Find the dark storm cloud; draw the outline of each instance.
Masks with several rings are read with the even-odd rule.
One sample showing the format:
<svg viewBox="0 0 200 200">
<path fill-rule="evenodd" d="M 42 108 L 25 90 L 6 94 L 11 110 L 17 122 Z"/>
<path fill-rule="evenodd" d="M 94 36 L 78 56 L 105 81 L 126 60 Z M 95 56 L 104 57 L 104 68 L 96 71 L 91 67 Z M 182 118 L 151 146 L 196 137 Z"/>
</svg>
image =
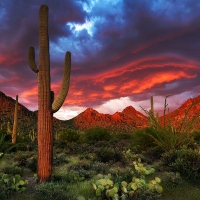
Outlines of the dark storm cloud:
<svg viewBox="0 0 200 200">
<path fill-rule="evenodd" d="M 1 86 L 1 90 L 4 90 L 4 92 L 11 91 L 6 94 L 12 95 L 12 90 L 8 87 L 14 85 L 19 90 L 28 90 L 28 84 L 22 84 L 25 82 L 35 82 L 36 76 L 32 73 L 27 64 L 27 60 L 28 46 L 33 45 L 36 49 L 36 58 L 38 58 L 37 52 L 39 39 L 38 36 L 39 32 L 38 15 L 39 8 L 42 3 L 48 4 L 49 8 L 49 27 L 50 41 L 56 42 L 59 37 L 65 37 L 71 34 L 69 27 L 65 25 L 68 21 L 73 22 L 80 23 L 84 23 L 85 19 L 86 12 L 83 10 L 81 5 L 74 1 L 63 1 L 59 3 L 56 1 L 52 1 L 46 0 L 42 2 L 38 0 L 34 1 L 24 1 L 20 0 L 18 1 L 11 0 L 7 1 L 0 1 L 0 8 L 2 12 L 1 18 L 0 35 L 0 75 L 5 78 L 1 80 L 6 84 Z M 16 82 L 10 77 L 18 77 L 21 81 Z"/>
<path fill-rule="evenodd" d="M 0 35 L 0 58 L 0 76 L 1 90 L 9 95 L 21 91 L 22 96 L 28 101 L 32 100 L 37 101 L 37 84 L 36 75 L 30 71 L 27 62 L 27 56 L 28 46 L 32 45 L 35 46 L 38 60 L 38 11 L 41 3 L 46 3 L 49 7 L 49 28 L 51 61 L 52 87 L 57 95 L 58 93 L 64 65 L 64 55 L 67 50 L 72 51 L 72 72 L 70 88 L 66 103 L 72 105 L 88 106 L 99 105 L 109 100 L 127 96 L 131 99 L 137 101 L 148 99 L 151 94 L 164 96 L 169 93 L 176 94 L 180 94 L 188 90 L 193 91 L 197 95 L 198 87 L 198 80 L 200 69 L 200 3 L 196 0 L 168 0 L 164 1 L 152 0 L 136 0 L 96 1 L 98 0 L 76 1 L 71 0 L 63 1 L 48 0 L 40 1 L 17 1 L 11 0 L 9 1 L 1 1 L 0 6 L 1 12 Z M 78 29 L 77 27 L 86 23 L 90 22 L 91 28 L 86 27 Z M 14 91 L 7 89 L 15 87 Z"/>
</svg>

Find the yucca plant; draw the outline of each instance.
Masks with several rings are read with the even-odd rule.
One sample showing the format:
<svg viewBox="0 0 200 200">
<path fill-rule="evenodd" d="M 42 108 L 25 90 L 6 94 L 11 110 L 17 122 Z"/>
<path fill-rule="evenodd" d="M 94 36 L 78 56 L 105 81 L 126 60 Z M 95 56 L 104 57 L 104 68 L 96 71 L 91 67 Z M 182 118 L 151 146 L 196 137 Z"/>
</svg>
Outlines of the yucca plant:
<svg viewBox="0 0 200 200">
<path fill-rule="evenodd" d="M 141 107 L 145 113 L 149 116 L 150 124 L 150 128 L 153 129 L 154 133 L 153 135 L 147 132 L 146 134 L 150 134 L 149 135 L 153 140 L 156 145 L 162 148 L 165 152 L 170 150 L 173 149 L 178 149 L 182 147 L 183 146 L 187 146 L 193 142 L 193 138 L 190 135 L 191 132 L 194 131 L 195 127 L 199 120 L 200 113 L 196 116 L 189 120 L 188 116 L 191 110 L 198 102 L 195 102 L 191 100 L 193 102 L 190 106 L 185 112 L 184 118 L 182 120 L 179 126 L 175 127 L 172 123 L 170 116 L 168 114 L 168 119 L 166 116 L 166 110 L 168 105 L 167 102 L 167 98 L 172 95 L 168 95 L 165 99 L 164 108 L 164 120 L 163 124 L 159 122 L 160 121 L 156 118 L 151 110 L 149 111 L 146 110 Z M 152 98 L 151 101 L 152 103 Z"/>
</svg>

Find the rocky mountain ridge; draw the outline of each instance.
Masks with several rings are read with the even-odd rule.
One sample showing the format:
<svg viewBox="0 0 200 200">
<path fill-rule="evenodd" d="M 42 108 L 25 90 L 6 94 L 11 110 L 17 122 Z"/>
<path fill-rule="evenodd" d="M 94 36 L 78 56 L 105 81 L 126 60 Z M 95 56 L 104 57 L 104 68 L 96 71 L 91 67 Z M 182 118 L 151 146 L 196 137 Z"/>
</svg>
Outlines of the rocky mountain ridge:
<svg viewBox="0 0 200 200">
<path fill-rule="evenodd" d="M 57 131 L 61 131 L 62 129 L 71 128 L 83 131 L 87 129 L 96 127 L 98 126 L 106 128 L 114 132 L 121 132 L 119 131 L 131 132 L 136 129 L 141 128 L 147 127 L 149 123 L 148 121 L 148 117 L 144 115 L 131 106 L 127 106 L 122 112 L 117 112 L 112 115 L 108 114 L 102 114 L 91 108 L 86 109 L 85 111 L 81 113 L 77 116 L 69 120 L 65 120 L 65 121 L 54 118 L 54 129 Z M 200 96 L 192 99 L 189 99 L 176 110 L 166 115 L 166 120 L 170 119 L 176 127 L 183 119 L 186 111 L 192 104 L 192 100 L 194 103 L 188 115 L 188 119 L 192 119 L 195 116 L 200 115 Z M 29 131 L 33 129 L 36 130 L 37 128 L 37 111 L 31 111 L 21 104 L 19 104 L 18 109 L 18 117 L 19 129 L 21 132 L 25 132 Z M 12 126 L 13 122 L 13 117 L 15 104 L 15 100 L 10 97 L 6 96 L 3 92 L 0 91 L 0 125 L 6 129 L 8 121 Z M 159 117 L 159 122 L 163 123 L 165 117 L 161 116 L 163 117 Z"/>
<path fill-rule="evenodd" d="M 85 111 L 79 114 L 79 115 L 72 119 L 73 123 L 76 128 L 84 130 L 86 129 L 93 128 L 97 126 L 103 127 L 114 131 L 127 131 L 125 132 L 131 131 L 138 128 L 142 128 L 148 125 L 148 118 L 139 112 L 135 110 L 136 109 L 131 106 L 127 106 L 122 112 L 117 112 L 112 115 L 108 114 L 102 114 L 91 108 L 86 109 Z"/>
</svg>

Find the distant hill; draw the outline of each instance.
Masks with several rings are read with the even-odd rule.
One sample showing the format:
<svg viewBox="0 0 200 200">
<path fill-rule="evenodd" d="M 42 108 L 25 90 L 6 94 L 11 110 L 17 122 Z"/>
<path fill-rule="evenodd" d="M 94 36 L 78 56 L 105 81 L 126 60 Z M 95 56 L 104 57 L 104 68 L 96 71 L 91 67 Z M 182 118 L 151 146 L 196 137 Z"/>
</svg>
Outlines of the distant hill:
<svg viewBox="0 0 200 200">
<path fill-rule="evenodd" d="M 70 120 L 74 127 L 78 129 L 83 130 L 96 127 L 98 126 L 103 127 L 109 129 L 113 131 L 127 131 L 125 132 L 132 131 L 138 128 L 142 128 L 148 125 L 148 118 L 136 110 L 131 106 L 125 108 L 122 112 L 117 112 L 112 115 L 108 114 L 102 114 L 91 108 L 89 108 L 84 111 L 74 118 Z"/>
</svg>

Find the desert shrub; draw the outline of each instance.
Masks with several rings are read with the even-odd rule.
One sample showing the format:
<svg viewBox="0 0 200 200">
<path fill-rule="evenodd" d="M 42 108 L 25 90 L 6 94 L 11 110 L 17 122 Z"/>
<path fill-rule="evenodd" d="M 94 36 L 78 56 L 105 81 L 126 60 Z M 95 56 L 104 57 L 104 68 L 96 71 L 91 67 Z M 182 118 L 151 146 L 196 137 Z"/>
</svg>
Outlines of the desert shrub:
<svg viewBox="0 0 200 200">
<path fill-rule="evenodd" d="M 77 132 L 77 131 L 70 129 L 65 130 L 63 133 L 62 132 L 59 136 L 59 140 L 70 143 L 75 142 L 77 142 L 78 141 L 80 137 L 80 133 Z"/>
<path fill-rule="evenodd" d="M 182 179 L 179 173 L 177 172 L 165 172 L 163 175 L 162 179 L 165 184 L 167 187 L 171 187 L 171 188 L 179 186 L 182 182 Z"/>
<path fill-rule="evenodd" d="M 99 173 L 104 174 L 108 174 L 109 170 L 109 164 L 107 163 L 103 163 L 98 161 L 94 161 L 93 163 L 92 161 L 90 168 L 91 166 L 91 170 L 93 170 L 98 174 Z"/>
<path fill-rule="evenodd" d="M 0 138 L 3 134 L 5 136 L 4 141 L 5 142 L 11 142 L 12 140 L 12 135 L 11 134 L 7 134 L 7 131 L 5 129 L 1 129 L 0 132 Z"/>
<path fill-rule="evenodd" d="M 1 170 L 1 171 L 6 174 L 12 174 L 13 175 L 18 174 L 22 176 L 23 174 L 23 168 L 22 167 L 14 166 L 8 166 L 4 168 Z"/>
<path fill-rule="evenodd" d="M 99 127 L 95 127 L 97 128 L 93 128 L 86 130 L 84 135 L 87 142 L 92 143 L 94 143 L 100 141 L 107 141 L 111 139 L 111 135 L 107 129 Z"/>
<path fill-rule="evenodd" d="M 195 138 L 194 139 L 194 143 L 195 142 L 200 145 L 200 131 L 195 131 L 191 133 L 191 137 Z"/>
<path fill-rule="evenodd" d="M 200 155 L 197 151 L 191 150 L 193 149 L 181 148 L 183 149 L 175 150 L 171 150 L 168 152 L 164 153 L 161 160 L 164 166 L 168 167 L 171 171 L 178 172 L 185 178 L 191 180 L 195 180 L 200 178 Z"/>
<path fill-rule="evenodd" d="M 81 169 L 77 171 L 72 170 L 68 170 L 53 174 L 52 177 L 52 181 L 55 182 L 59 182 L 57 181 L 61 182 L 70 183 L 74 183 L 88 179 L 90 179 L 92 177 L 92 173 L 86 170 L 82 169 Z"/>
<path fill-rule="evenodd" d="M 126 132 L 122 133 L 124 132 L 121 133 L 113 134 L 113 138 L 117 141 L 126 140 L 131 140 L 132 139 L 132 135 L 129 133 L 124 133 Z"/>
<path fill-rule="evenodd" d="M 55 166 L 62 165 L 60 164 L 65 164 L 69 162 L 67 159 L 67 155 L 64 153 L 60 153 L 62 154 L 55 155 L 53 161 Z"/>
<path fill-rule="evenodd" d="M 12 193 L 12 191 L 8 189 L 10 188 L 6 187 L 6 185 L 4 184 L 0 184 L 0 199 L 3 200 L 8 200 L 10 196 Z"/>
<path fill-rule="evenodd" d="M 153 146 L 155 147 L 151 147 L 147 150 L 142 152 L 144 153 L 143 154 L 145 158 L 145 162 L 149 163 L 149 164 L 154 162 L 162 157 L 162 155 L 164 152 L 164 150 L 158 146 Z"/>
<path fill-rule="evenodd" d="M 59 183 L 49 182 L 51 183 L 43 183 L 35 187 L 36 191 L 35 195 L 34 195 L 36 199 L 41 200 L 64 200 L 68 199 L 68 197 L 66 193 L 64 185 L 63 185 Z"/>
<path fill-rule="evenodd" d="M 69 197 L 68 199 L 71 200 L 93 200 L 97 199 L 93 197 L 95 197 L 95 192 L 92 187 L 92 182 L 94 181 L 90 180 L 87 180 L 83 182 L 79 182 L 72 184 L 67 184 L 66 186 L 66 190 L 65 190 Z M 77 192 L 74 192 L 75 191 Z"/>
<path fill-rule="evenodd" d="M 11 141 L 12 136 L 8 135 L 9 134 L 4 134 L 4 133 L 3 131 L 0 135 L 0 158 L 1 158 L 7 153 L 13 150 L 17 145 L 18 144 L 14 145 L 12 144 Z"/>
<path fill-rule="evenodd" d="M 79 177 L 83 177 L 85 181 L 86 180 L 93 178 L 92 177 L 92 173 L 90 171 L 83 169 L 79 169 L 78 172 Z"/>
<path fill-rule="evenodd" d="M 133 132 L 132 137 L 132 141 L 131 146 L 137 147 L 140 150 L 147 150 L 148 148 L 156 146 L 154 142 L 154 139 L 150 136 L 156 137 L 156 132 L 153 128 L 149 127 L 147 127 L 143 129 L 139 129 Z"/>
<path fill-rule="evenodd" d="M 38 171 L 37 170 L 37 158 L 36 157 L 32 157 L 27 159 L 27 163 L 26 167 L 30 169 L 34 172 Z"/>
<path fill-rule="evenodd" d="M 52 181 L 55 182 L 64 182 L 69 183 L 74 182 L 74 178 L 75 174 L 72 172 L 67 170 L 65 171 L 59 172 L 52 174 Z"/>
<path fill-rule="evenodd" d="M 97 160 L 103 162 L 114 162 L 112 161 L 116 162 L 121 161 L 123 156 L 121 152 L 117 151 L 114 148 L 110 147 L 103 147 L 99 148 L 96 152 Z"/>
</svg>

